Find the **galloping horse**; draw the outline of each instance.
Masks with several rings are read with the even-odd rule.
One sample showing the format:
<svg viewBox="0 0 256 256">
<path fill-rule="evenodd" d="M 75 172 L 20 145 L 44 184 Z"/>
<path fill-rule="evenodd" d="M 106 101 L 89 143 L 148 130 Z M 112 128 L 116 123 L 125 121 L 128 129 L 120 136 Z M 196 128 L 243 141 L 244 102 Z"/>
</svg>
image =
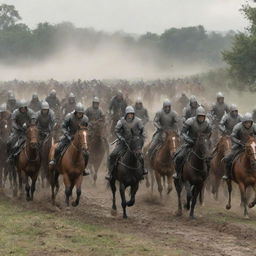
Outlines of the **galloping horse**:
<svg viewBox="0 0 256 256">
<path fill-rule="evenodd" d="M 212 192 L 216 200 L 218 200 L 218 195 L 220 183 L 223 175 L 224 175 L 225 171 L 225 164 L 224 159 L 231 150 L 232 145 L 230 136 L 225 135 L 220 138 L 220 139 L 213 153 L 213 157 L 211 161 L 210 170 L 210 176 L 211 180 Z"/>
<path fill-rule="evenodd" d="M 161 177 L 165 178 L 166 176 L 168 185 L 167 190 L 167 194 L 171 193 L 172 187 L 172 176 L 174 172 L 174 163 L 173 158 L 176 151 L 179 146 L 180 142 L 178 134 L 175 131 L 171 130 L 166 130 L 164 136 L 165 134 L 165 138 L 163 143 L 160 148 L 159 148 L 151 159 L 150 163 L 151 167 L 155 172 L 155 176 L 158 186 L 158 190 L 160 194 L 161 198 L 162 197 L 163 185 L 162 187 Z"/>
<path fill-rule="evenodd" d="M 16 165 L 19 179 L 19 188 L 21 195 L 23 191 L 23 184 L 25 181 L 26 197 L 28 201 L 33 199 L 36 183 L 40 167 L 41 162 L 40 158 L 39 145 L 39 139 L 37 126 L 35 124 L 31 124 L 27 129 L 26 136 L 26 141 L 24 147 L 21 151 L 18 157 Z M 31 185 L 30 187 L 29 181 L 29 177 L 30 177 L 32 181 Z"/>
<path fill-rule="evenodd" d="M 143 170 L 140 158 L 141 154 L 141 148 L 143 143 L 141 138 L 134 136 L 132 140 L 127 145 L 127 150 L 125 154 L 121 156 L 118 162 L 111 180 L 109 182 L 112 192 L 113 197 L 112 204 L 112 214 L 115 215 L 117 210 L 116 205 L 116 200 L 115 196 L 116 190 L 116 180 L 119 181 L 121 199 L 122 203 L 121 203 L 123 210 L 123 218 L 127 218 L 126 209 L 127 206 L 130 207 L 134 205 L 135 201 L 135 196 L 137 191 L 139 187 L 139 183 L 143 176 Z M 131 196 L 129 201 L 126 201 L 125 191 L 127 187 L 130 187 L 130 194 Z"/>
<path fill-rule="evenodd" d="M 208 136 L 202 134 L 198 136 L 198 137 L 194 145 L 188 155 L 183 167 L 183 170 L 181 174 L 181 179 L 174 181 L 178 197 L 178 216 L 182 215 L 181 193 L 184 185 L 186 190 L 187 196 L 187 202 L 185 206 L 188 211 L 190 208 L 190 217 L 194 219 L 194 210 L 196 203 L 198 195 L 200 195 L 200 200 L 202 204 L 202 190 L 204 186 L 204 183 L 206 179 L 208 174 L 208 170 L 206 161 L 208 161 L 210 145 L 210 140 Z"/>
<path fill-rule="evenodd" d="M 11 127 L 10 126 L 9 122 L 6 120 L 2 120 L 0 123 L 0 149 L 1 147 L 0 156 L 0 164 L 1 162 L 0 171 L 0 188 L 4 187 L 7 179 L 8 174 L 9 176 L 10 185 L 12 188 L 12 176 L 10 173 L 11 167 L 10 169 L 6 161 L 7 157 L 7 139 L 10 134 Z"/>
<path fill-rule="evenodd" d="M 49 153 L 51 148 L 54 143 L 54 136 L 52 132 L 48 132 L 50 133 L 47 133 L 45 138 L 43 140 L 41 144 L 41 151 L 40 149 L 41 155 L 41 163 L 42 161 L 40 173 L 41 175 L 42 188 L 46 187 L 45 186 L 45 181 L 47 180 L 49 181 L 50 176 L 49 178 L 48 159 Z"/>
<path fill-rule="evenodd" d="M 104 130 L 105 130 L 104 123 L 105 122 L 100 121 L 96 121 L 94 122 L 90 122 L 91 128 L 89 131 L 88 136 L 88 145 L 90 153 L 90 159 L 89 163 L 93 168 L 94 174 L 93 178 L 94 180 L 94 184 L 96 184 L 97 178 L 97 174 L 100 166 L 104 157 L 105 153 L 109 154 L 109 148 L 108 143 L 105 137 Z"/>
<path fill-rule="evenodd" d="M 59 189 L 59 185 L 58 180 L 59 174 L 63 174 L 63 180 L 65 187 L 65 194 L 66 198 L 65 201 L 67 206 L 69 206 L 69 199 L 72 194 L 72 191 L 75 185 L 76 187 L 76 192 L 77 198 L 72 204 L 74 207 L 78 205 L 80 200 L 81 192 L 81 187 L 83 178 L 82 174 L 88 163 L 88 156 L 87 133 L 87 127 L 81 125 L 75 134 L 73 139 L 60 160 L 53 169 L 51 165 L 49 168 L 49 171 L 51 175 L 51 179 L 52 199 L 53 204 L 55 204 L 55 199 Z M 56 144 L 53 144 L 48 158 L 53 159 L 56 146 Z"/>
<path fill-rule="evenodd" d="M 231 199 L 232 185 L 232 181 L 234 181 L 238 184 L 241 196 L 242 203 L 244 207 L 244 217 L 249 219 L 247 208 L 247 203 L 246 192 L 247 188 L 251 186 L 255 192 L 255 197 L 253 201 L 248 205 L 251 209 L 256 203 L 256 139 L 250 136 L 245 146 L 245 150 L 234 160 L 232 168 L 232 179 L 227 181 L 229 195 L 228 204 L 226 205 L 226 209 L 230 210 L 231 206 Z"/>
</svg>

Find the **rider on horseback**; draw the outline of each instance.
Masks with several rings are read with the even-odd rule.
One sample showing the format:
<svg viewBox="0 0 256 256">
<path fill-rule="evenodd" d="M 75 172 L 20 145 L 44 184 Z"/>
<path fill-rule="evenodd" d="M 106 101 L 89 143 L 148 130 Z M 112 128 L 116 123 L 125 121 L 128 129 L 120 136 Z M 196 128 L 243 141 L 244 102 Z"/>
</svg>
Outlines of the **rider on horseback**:
<svg viewBox="0 0 256 256">
<path fill-rule="evenodd" d="M 184 122 L 188 119 L 192 117 L 196 116 L 196 111 L 199 106 L 198 102 L 195 96 L 193 95 L 190 97 L 189 104 L 188 106 L 184 108 L 183 113 L 183 118 Z"/>
<path fill-rule="evenodd" d="M 62 113 L 64 114 L 65 117 L 68 113 L 72 113 L 70 112 L 74 111 L 76 104 L 76 99 L 75 95 L 71 92 L 68 97 L 67 101 L 64 105 L 62 109 Z"/>
<path fill-rule="evenodd" d="M 61 156 L 61 154 L 67 147 L 71 142 L 73 138 L 73 137 L 81 125 L 86 126 L 88 126 L 88 118 L 84 113 L 84 106 L 79 101 L 76 106 L 75 111 L 72 112 L 67 115 L 62 125 L 62 130 L 64 135 L 61 139 L 54 153 L 54 159 L 49 162 L 49 164 L 53 166 L 57 163 Z M 83 174 L 84 176 L 89 175 L 88 171 L 84 170 Z M 89 154 L 85 156 L 88 160 Z"/>
<path fill-rule="evenodd" d="M 27 126 L 35 121 L 35 115 L 33 111 L 29 108 L 25 100 L 21 100 L 20 105 L 19 103 L 19 108 L 14 111 L 12 115 L 12 132 L 9 138 L 8 137 L 7 148 L 7 152 L 9 156 L 8 158 L 8 162 L 13 162 L 19 151 L 20 146 L 22 145 L 25 140 L 25 136 L 27 128 Z"/>
<path fill-rule="evenodd" d="M 10 92 L 10 94 L 8 94 L 8 99 L 6 105 L 7 110 L 11 112 L 12 114 L 14 110 L 17 109 L 17 102 L 15 97 L 13 93 L 14 92 Z"/>
<path fill-rule="evenodd" d="M 134 109 L 135 109 L 135 115 L 142 120 L 144 126 L 149 120 L 149 118 L 147 109 L 143 107 L 143 103 L 141 98 L 139 96 L 136 101 Z"/>
<path fill-rule="evenodd" d="M 135 112 L 133 107 L 131 106 L 127 106 L 125 112 L 125 116 L 120 120 L 118 122 L 115 128 L 115 133 L 118 139 L 118 140 L 114 149 L 110 155 L 109 158 L 108 162 L 109 166 L 108 170 L 109 170 L 108 176 L 106 176 L 106 180 L 111 180 L 117 161 L 120 156 L 124 154 L 127 149 L 128 142 L 132 139 L 133 136 L 137 136 L 143 139 L 143 142 L 145 138 L 144 127 L 142 121 L 137 117 L 135 116 Z M 142 154 L 140 159 L 143 167 L 143 175 L 147 174 L 146 170 L 144 168 L 144 160 Z"/>
<path fill-rule="evenodd" d="M 250 113 L 246 113 L 243 117 L 241 122 L 235 125 L 232 132 L 231 137 L 232 143 L 233 143 L 231 152 L 230 153 L 225 159 L 226 165 L 226 174 L 222 178 L 226 180 L 231 178 L 231 173 L 232 165 L 233 161 L 238 154 L 242 151 L 243 151 L 245 145 L 249 137 L 249 136 L 253 136 L 256 135 L 256 123 L 255 125 L 253 121 L 252 114 Z"/>
<path fill-rule="evenodd" d="M 98 97 L 94 97 L 92 102 L 92 106 L 86 109 L 85 113 L 89 120 L 89 122 L 96 121 L 100 121 L 104 122 L 105 121 L 105 117 L 103 112 L 101 108 L 99 107 L 100 103 L 100 101 Z"/>
<path fill-rule="evenodd" d="M 178 130 L 177 126 L 178 122 L 178 117 L 176 112 L 171 110 L 171 101 L 167 99 L 163 102 L 163 106 L 162 110 L 158 111 L 155 116 L 154 121 L 154 125 L 157 129 L 157 130 L 153 136 L 152 141 L 150 145 L 150 147 L 148 151 L 149 156 L 152 156 L 153 154 L 160 144 L 162 144 L 163 138 L 163 132 L 167 130 L 172 130 L 176 131 Z"/>
<path fill-rule="evenodd" d="M 224 114 L 229 112 L 229 108 L 227 104 L 224 101 L 224 95 L 220 92 L 218 92 L 217 95 L 217 99 L 216 103 L 212 106 L 211 113 L 211 114 L 216 123 L 219 124 L 219 123 L 224 115 Z"/>
<path fill-rule="evenodd" d="M 219 129 L 223 134 L 227 135 L 231 135 L 233 129 L 236 124 L 242 121 L 242 118 L 240 114 L 238 114 L 238 110 L 237 105 L 233 104 L 230 107 L 230 112 L 224 115 L 221 120 L 219 124 Z"/>
<path fill-rule="evenodd" d="M 173 176 L 173 178 L 178 179 L 179 179 L 181 175 L 181 171 L 183 167 L 184 162 L 189 151 L 190 151 L 197 139 L 200 134 L 211 135 L 212 129 L 209 119 L 206 116 L 206 112 L 204 108 L 200 106 L 200 107 L 197 108 L 196 115 L 195 117 L 192 117 L 185 121 L 185 122 L 181 131 L 181 136 L 184 140 L 184 142 L 185 142 L 177 153 L 174 160 L 175 162 L 175 168 L 176 172 Z"/>
<path fill-rule="evenodd" d="M 41 108 L 41 103 L 37 94 L 35 92 L 32 96 L 32 99 L 29 104 L 29 108 L 33 110 L 35 112 L 39 111 Z"/>
<path fill-rule="evenodd" d="M 44 141 L 44 140 L 47 136 L 52 130 L 55 124 L 55 116 L 54 111 L 49 108 L 49 104 L 45 101 L 43 101 L 41 105 L 41 110 L 36 113 L 36 123 L 39 130 L 40 141 Z"/>
<path fill-rule="evenodd" d="M 59 113 L 60 107 L 60 101 L 57 96 L 56 94 L 56 90 L 52 89 L 54 90 L 51 90 L 50 94 L 46 97 L 45 101 L 47 101 L 49 105 L 50 109 L 52 109 L 55 113 L 55 115 L 58 111 Z"/>
</svg>

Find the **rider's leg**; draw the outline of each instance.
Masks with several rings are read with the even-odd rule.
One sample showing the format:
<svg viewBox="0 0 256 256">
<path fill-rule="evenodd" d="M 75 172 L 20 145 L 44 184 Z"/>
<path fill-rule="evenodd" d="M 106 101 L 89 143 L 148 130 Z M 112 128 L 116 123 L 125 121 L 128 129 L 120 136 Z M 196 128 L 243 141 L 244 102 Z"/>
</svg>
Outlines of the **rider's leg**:
<svg viewBox="0 0 256 256">
<path fill-rule="evenodd" d="M 120 143 L 118 144 L 116 144 L 116 146 L 109 156 L 108 163 L 108 174 L 105 178 L 108 180 L 111 180 L 115 168 L 116 162 L 120 154 L 120 153 L 123 149 L 123 145 Z"/>
<path fill-rule="evenodd" d="M 160 141 L 160 133 L 158 132 L 154 134 L 152 138 L 152 140 L 149 147 L 148 151 L 148 155 L 151 157 L 153 154 L 156 148 Z"/>
<path fill-rule="evenodd" d="M 231 175 L 232 163 L 235 157 L 238 154 L 239 150 L 237 149 L 232 149 L 232 151 L 224 158 L 225 164 L 225 174 L 222 178 L 225 180 L 227 180 L 231 178 Z"/>
<path fill-rule="evenodd" d="M 53 159 L 48 163 L 51 165 L 55 165 L 58 161 L 62 151 L 65 147 L 65 146 L 69 144 L 69 140 L 65 137 L 64 136 L 58 144 L 55 150 L 54 155 L 54 159 Z"/>
<path fill-rule="evenodd" d="M 188 150 L 187 149 L 186 145 L 184 145 L 176 155 L 174 160 L 175 168 L 176 173 L 173 176 L 174 179 L 179 179 L 181 174 L 182 165 L 183 165 L 184 158 Z"/>
</svg>

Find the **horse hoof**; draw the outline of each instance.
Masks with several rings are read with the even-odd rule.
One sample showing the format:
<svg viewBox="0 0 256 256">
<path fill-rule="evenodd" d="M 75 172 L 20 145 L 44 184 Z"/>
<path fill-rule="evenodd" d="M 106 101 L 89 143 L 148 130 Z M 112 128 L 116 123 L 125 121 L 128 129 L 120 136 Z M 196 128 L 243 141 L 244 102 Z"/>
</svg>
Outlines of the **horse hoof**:
<svg viewBox="0 0 256 256">
<path fill-rule="evenodd" d="M 113 216 L 117 216 L 117 210 L 112 209 L 111 212 L 112 217 Z"/>
<path fill-rule="evenodd" d="M 180 211 L 179 211 L 175 214 L 177 217 L 181 217 L 182 216 L 182 212 Z"/>
<path fill-rule="evenodd" d="M 78 206 L 78 203 L 74 202 L 72 202 L 72 206 L 74 207 Z"/>
<path fill-rule="evenodd" d="M 231 205 L 226 205 L 226 210 L 230 210 L 231 209 Z"/>
<path fill-rule="evenodd" d="M 250 208 L 253 208 L 255 204 L 252 202 L 248 204 L 249 209 Z"/>
<path fill-rule="evenodd" d="M 129 216 L 125 215 L 124 214 L 123 219 L 127 219 L 128 217 Z"/>
<path fill-rule="evenodd" d="M 246 216 L 245 214 L 244 219 L 248 219 L 247 220 L 251 218 L 247 215 Z"/>
<path fill-rule="evenodd" d="M 189 220 L 195 220 L 197 218 L 193 215 L 188 217 L 191 219 Z"/>
<path fill-rule="evenodd" d="M 167 191 L 167 195 L 171 193 L 170 192 L 172 191 L 172 188 L 169 188 Z"/>
<path fill-rule="evenodd" d="M 26 197 L 26 201 L 31 201 L 31 198 L 30 197 Z"/>
</svg>

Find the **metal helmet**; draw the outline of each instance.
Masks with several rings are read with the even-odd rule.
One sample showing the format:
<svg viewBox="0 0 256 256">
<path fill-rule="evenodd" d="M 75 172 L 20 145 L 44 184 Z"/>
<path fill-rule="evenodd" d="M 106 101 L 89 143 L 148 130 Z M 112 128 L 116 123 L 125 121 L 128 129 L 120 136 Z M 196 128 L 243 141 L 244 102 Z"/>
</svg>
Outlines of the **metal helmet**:
<svg viewBox="0 0 256 256">
<path fill-rule="evenodd" d="M 251 113 L 247 112 L 248 113 L 245 113 L 242 119 L 243 124 L 245 122 L 253 122 L 253 118 Z"/>
<path fill-rule="evenodd" d="M 118 89 L 117 96 L 123 97 L 123 94 L 121 90 L 119 90 Z"/>
<path fill-rule="evenodd" d="M 222 98 L 224 98 L 224 96 L 222 92 L 218 92 L 216 95 L 217 99 Z"/>
<path fill-rule="evenodd" d="M 135 103 L 138 104 L 142 104 L 142 99 L 143 98 L 139 97 L 137 98 Z"/>
<path fill-rule="evenodd" d="M 50 96 L 56 96 L 56 90 L 54 89 L 52 89 L 50 93 Z"/>
<path fill-rule="evenodd" d="M 196 111 L 196 116 L 206 116 L 206 112 L 204 108 L 201 106 L 199 106 Z"/>
<path fill-rule="evenodd" d="M 230 107 L 230 112 L 234 111 L 238 111 L 238 108 L 236 104 L 232 104 Z"/>
<path fill-rule="evenodd" d="M 44 101 L 41 103 L 41 110 L 49 110 L 49 106 L 48 102 Z"/>
<path fill-rule="evenodd" d="M 75 112 L 80 113 L 84 113 L 85 109 L 84 111 L 84 107 L 82 103 L 80 102 L 79 101 L 76 105 L 75 110 Z"/>
<path fill-rule="evenodd" d="M 195 96 L 193 94 L 190 98 L 190 104 L 195 103 L 197 103 L 197 100 Z"/>
<path fill-rule="evenodd" d="M 39 99 L 37 94 L 35 92 L 32 96 L 32 100 L 38 100 Z"/>
<path fill-rule="evenodd" d="M 1 104 L 0 107 L 0 113 L 7 111 L 6 110 L 6 104 Z"/>
<path fill-rule="evenodd" d="M 71 98 L 75 98 L 75 95 L 71 92 L 68 97 Z"/>
<path fill-rule="evenodd" d="M 12 93 L 10 96 L 9 94 L 8 101 L 16 101 L 16 99 L 14 95 Z"/>
<path fill-rule="evenodd" d="M 94 97 L 92 102 L 95 103 L 100 103 L 100 101 L 98 97 L 96 96 Z"/>
<path fill-rule="evenodd" d="M 12 94 L 13 96 L 13 91 L 12 90 L 8 90 L 7 95 L 8 95 L 8 99 Z"/>
<path fill-rule="evenodd" d="M 169 99 L 165 99 L 167 100 L 164 100 L 163 104 L 163 108 L 168 107 L 168 106 L 171 107 L 171 101 Z"/>
<path fill-rule="evenodd" d="M 131 106 L 127 106 L 125 110 L 125 114 L 127 115 L 128 114 L 135 114 L 135 111 L 133 107 Z"/>
<path fill-rule="evenodd" d="M 19 104 L 19 108 L 28 107 L 28 106 L 27 102 L 23 99 L 21 100 L 20 100 Z"/>
</svg>

